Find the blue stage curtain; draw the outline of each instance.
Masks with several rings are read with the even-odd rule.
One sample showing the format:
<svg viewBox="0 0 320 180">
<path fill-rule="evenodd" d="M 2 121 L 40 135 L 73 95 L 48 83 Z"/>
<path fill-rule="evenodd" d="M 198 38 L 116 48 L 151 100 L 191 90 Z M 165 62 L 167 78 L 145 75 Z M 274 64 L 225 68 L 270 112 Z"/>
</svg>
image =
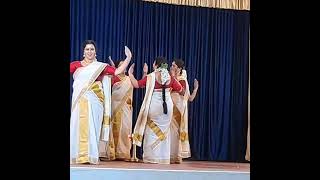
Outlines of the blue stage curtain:
<svg viewBox="0 0 320 180">
<path fill-rule="evenodd" d="M 249 25 L 249 11 L 230 10 L 173 5 L 138 1 L 139 0 L 71 0 L 70 13 L 71 61 L 81 59 L 83 54 L 82 42 L 87 39 L 94 39 L 97 44 L 97 59 L 106 63 L 109 55 L 115 60 L 125 59 L 124 48 L 125 44 L 132 50 L 133 56 L 132 61 L 136 64 L 134 73 L 139 80 L 142 76 L 143 62 L 147 63 L 151 72 L 155 56 L 165 56 L 171 64 L 173 58 L 181 58 L 185 61 L 191 92 L 193 88 L 193 80 L 197 77 L 200 85 L 197 96 L 193 102 L 189 104 L 189 133 L 192 155 L 191 159 L 198 160 L 233 161 L 244 161 L 246 146 L 248 91 Z M 133 123 L 134 125 L 144 94 L 144 89 L 134 90 L 134 112 Z M 141 150 L 138 154 L 141 158 Z"/>
</svg>

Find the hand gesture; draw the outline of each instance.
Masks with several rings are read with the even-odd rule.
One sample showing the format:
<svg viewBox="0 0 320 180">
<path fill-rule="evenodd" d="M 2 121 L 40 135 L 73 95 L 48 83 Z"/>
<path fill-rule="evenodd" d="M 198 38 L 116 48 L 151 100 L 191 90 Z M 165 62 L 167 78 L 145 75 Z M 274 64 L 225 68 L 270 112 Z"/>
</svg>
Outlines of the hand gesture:
<svg viewBox="0 0 320 180">
<path fill-rule="evenodd" d="M 125 47 L 125 53 L 126 57 L 130 59 L 131 61 L 132 54 L 130 50 L 126 45 Z"/>
<path fill-rule="evenodd" d="M 112 59 L 111 60 L 111 56 L 108 57 L 108 58 L 111 65 L 111 66 L 115 67 L 115 65 Z"/>
<path fill-rule="evenodd" d="M 198 89 L 199 85 L 198 80 L 196 79 L 194 79 L 194 89 Z"/>
<path fill-rule="evenodd" d="M 135 64 L 133 63 L 130 67 L 128 72 L 129 74 L 133 74 L 134 70 L 134 68 Z"/>
<path fill-rule="evenodd" d="M 144 64 L 143 71 L 144 74 L 147 74 L 148 72 L 148 66 L 145 62 Z"/>
</svg>

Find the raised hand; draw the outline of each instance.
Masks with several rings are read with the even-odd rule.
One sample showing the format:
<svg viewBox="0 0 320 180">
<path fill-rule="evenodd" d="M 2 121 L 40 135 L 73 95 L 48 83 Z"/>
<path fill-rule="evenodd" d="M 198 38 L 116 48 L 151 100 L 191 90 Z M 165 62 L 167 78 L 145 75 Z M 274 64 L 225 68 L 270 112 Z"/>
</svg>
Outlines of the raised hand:
<svg viewBox="0 0 320 180">
<path fill-rule="evenodd" d="M 125 54 L 127 57 L 127 58 L 131 59 L 132 55 L 131 51 L 130 50 L 126 45 L 125 48 Z"/>
<path fill-rule="evenodd" d="M 112 59 L 111 60 L 111 56 L 108 57 L 108 58 L 111 65 L 111 66 L 115 67 L 115 65 Z"/>
<path fill-rule="evenodd" d="M 199 85 L 198 80 L 196 79 L 194 79 L 194 89 L 198 89 Z"/>
<path fill-rule="evenodd" d="M 148 66 L 145 62 L 144 64 L 143 71 L 144 74 L 147 74 L 148 72 Z"/>
<path fill-rule="evenodd" d="M 133 74 L 134 70 L 134 68 L 135 64 L 133 63 L 130 67 L 128 72 L 129 74 Z"/>
</svg>

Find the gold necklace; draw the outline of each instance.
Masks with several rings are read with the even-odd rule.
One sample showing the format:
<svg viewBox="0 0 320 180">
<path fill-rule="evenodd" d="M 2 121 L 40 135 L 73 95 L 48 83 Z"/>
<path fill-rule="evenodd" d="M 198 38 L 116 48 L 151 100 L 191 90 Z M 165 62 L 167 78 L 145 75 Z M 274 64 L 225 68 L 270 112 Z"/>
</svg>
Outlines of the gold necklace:
<svg viewBox="0 0 320 180">
<path fill-rule="evenodd" d="M 83 66 L 86 66 L 93 62 L 94 61 L 88 62 L 85 60 L 83 60 L 82 63 Z"/>
</svg>

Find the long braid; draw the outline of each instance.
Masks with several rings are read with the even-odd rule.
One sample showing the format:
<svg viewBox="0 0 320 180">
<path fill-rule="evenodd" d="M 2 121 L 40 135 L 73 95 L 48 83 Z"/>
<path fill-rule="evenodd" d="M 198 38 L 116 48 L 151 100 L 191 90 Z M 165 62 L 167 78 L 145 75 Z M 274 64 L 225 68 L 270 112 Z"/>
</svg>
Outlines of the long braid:
<svg viewBox="0 0 320 180">
<path fill-rule="evenodd" d="M 167 60 L 163 57 L 157 57 L 155 61 L 155 65 L 157 65 L 157 67 L 160 67 L 167 70 Z M 166 97 L 166 91 L 165 93 L 166 86 L 164 82 L 162 85 L 162 92 L 163 106 L 163 110 L 164 114 L 167 114 L 168 110 L 167 108 Z"/>
<path fill-rule="evenodd" d="M 167 113 L 168 109 L 167 111 L 167 106 L 165 94 L 165 85 L 162 85 L 162 92 L 163 106 L 163 110 L 164 114 L 168 114 Z"/>
</svg>

